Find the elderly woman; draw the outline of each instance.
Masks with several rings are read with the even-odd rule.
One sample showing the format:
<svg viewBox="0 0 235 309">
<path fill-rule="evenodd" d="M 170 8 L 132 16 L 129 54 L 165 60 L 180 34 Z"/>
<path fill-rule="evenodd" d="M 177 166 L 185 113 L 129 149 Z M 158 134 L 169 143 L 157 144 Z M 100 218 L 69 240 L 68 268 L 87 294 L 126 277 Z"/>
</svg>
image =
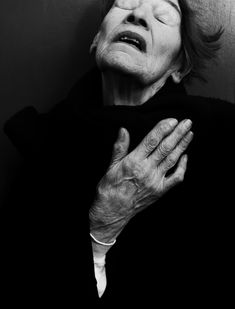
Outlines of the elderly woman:
<svg viewBox="0 0 235 309">
<path fill-rule="evenodd" d="M 92 304 L 102 306 L 143 304 L 147 306 L 183 306 L 223 304 L 229 299 L 229 280 L 232 257 L 231 252 L 232 185 L 231 178 L 234 174 L 234 155 L 231 145 L 233 135 L 235 110 L 233 105 L 219 100 L 188 96 L 180 82 L 198 76 L 206 61 L 214 57 L 222 31 L 208 36 L 197 22 L 195 13 L 184 0 L 116 0 L 108 6 L 105 18 L 91 46 L 91 51 L 95 56 L 97 66 L 75 85 L 68 97 L 47 114 L 40 115 L 30 107 L 19 113 L 7 122 L 4 130 L 27 159 L 15 184 L 2 216 L 8 227 L 5 231 L 6 261 L 6 292 L 10 300 L 22 304 L 40 305 L 45 304 L 70 306 L 81 303 L 85 299 L 85 308 Z"/>
</svg>

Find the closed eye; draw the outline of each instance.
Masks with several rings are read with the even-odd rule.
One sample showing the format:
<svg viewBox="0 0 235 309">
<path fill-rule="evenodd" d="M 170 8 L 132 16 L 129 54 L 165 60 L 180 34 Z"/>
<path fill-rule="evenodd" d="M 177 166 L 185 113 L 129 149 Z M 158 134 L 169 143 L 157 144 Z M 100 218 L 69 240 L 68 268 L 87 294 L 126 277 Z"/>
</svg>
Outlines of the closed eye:
<svg viewBox="0 0 235 309">
<path fill-rule="evenodd" d="M 164 24 L 166 24 L 165 20 L 163 19 L 165 18 L 159 17 L 155 17 L 155 19 Z"/>
<path fill-rule="evenodd" d="M 178 19 L 173 16 L 169 14 L 157 14 L 153 16 L 156 17 L 154 18 L 163 24 L 168 25 L 174 25 L 178 23 Z"/>
<path fill-rule="evenodd" d="M 165 16 L 155 16 L 155 19 L 164 24 L 168 24 L 166 23 L 169 22 L 169 18 Z"/>
</svg>

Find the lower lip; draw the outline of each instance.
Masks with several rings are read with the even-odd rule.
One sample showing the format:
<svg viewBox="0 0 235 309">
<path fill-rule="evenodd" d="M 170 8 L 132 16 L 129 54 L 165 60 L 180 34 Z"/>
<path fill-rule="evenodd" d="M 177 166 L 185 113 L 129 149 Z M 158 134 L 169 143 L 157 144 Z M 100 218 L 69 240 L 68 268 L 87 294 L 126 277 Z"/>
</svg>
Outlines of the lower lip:
<svg viewBox="0 0 235 309">
<path fill-rule="evenodd" d="M 140 52 L 143 52 L 141 50 L 134 45 L 124 42 L 120 41 L 118 41 L 114 43 L 116 43 L 123 44 L 127 46 L 129 46 Z"/>
</svg>

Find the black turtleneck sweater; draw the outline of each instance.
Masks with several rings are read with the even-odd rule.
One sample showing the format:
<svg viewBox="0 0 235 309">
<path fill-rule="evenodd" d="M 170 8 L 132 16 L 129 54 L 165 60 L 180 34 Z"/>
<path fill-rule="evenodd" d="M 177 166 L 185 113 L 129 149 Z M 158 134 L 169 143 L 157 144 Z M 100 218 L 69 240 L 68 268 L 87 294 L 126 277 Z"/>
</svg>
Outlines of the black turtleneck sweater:
<svg viewBox="0 0 235 309">
<path fill-rule="evenodd" d="M 73 88 L 67 99 L 55 106 L 48 114 L 38 114 L 31 106 L 13 116 L 5 125 L 6 133 L 25 158 L 25 162 L 2 212 L 4 260 L 2 282 L 9 301 L 32 306 L 50 304 L 70 307 L 75 305 L 84 308 L 94 305 L 104 308 L 114 306 L 134 306 L 135 302 L 148 308 L 174 306 L 178 305 L 182 307 L 224 305 L 232 296 L 233 233 L 234 203 L 233 191 L 235 170 L 234 136 L 235 130 L 235 105 L 220 100 L 188 96 L 182 87 L 169 82 L 163 89 L 142 106 L 131 107 L 125 106 L 102 106 L 101 81 L 100 74 L 95 68 Z M 184 182 L 173 189 L 146 210 L 137 215 L 126 227 L 108 254 L 106 267 L 108 286 L 101 300 L 98 299 L 93 267 L 88 215 L 89 209 L 94 199 L 96 186 L 109 165 L 113 146 L 120 127 L 124 127 L 129 131 L 131 140 L 130 151 L 135 148 L 145 135 L 161 120 L 172 116 L 180 120 L 190 118 L 193 122 L 194 139 L 187 151 L 189 160 Z"/>
</svg>

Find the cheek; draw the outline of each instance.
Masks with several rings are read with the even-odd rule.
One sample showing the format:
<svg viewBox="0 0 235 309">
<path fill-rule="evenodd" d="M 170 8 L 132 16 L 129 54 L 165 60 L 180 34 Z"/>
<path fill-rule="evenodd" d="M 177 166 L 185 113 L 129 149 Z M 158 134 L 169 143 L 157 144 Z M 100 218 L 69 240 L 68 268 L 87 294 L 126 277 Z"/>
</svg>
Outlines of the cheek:
<svg viewBox="0 0 235 309">
<path fill-rule="evenodd" d="M 106 22 L 102 24 L 100 30 L 100 34 L 97 46 L 97 56 L 101 56 L 108 47 L 109 46 L 112 35 L 116 27 L 116 24 L 113 22 Z"/>
<path fill-rule="evenodd" d="M 181 44 L 181 40 L 179 35 L 173 42 L 172 38 L 167 41 L 165 37 L 163 41 L 159 40 L 158 39 L 158 44 L 156 44 L 153 52 L 147 57 L 146 62 L 145 71 L 146 75 L 151 76 L 152 79 L 156 79 L 161 77 L 162 76 L 171 68 L 174 63 L 174 61 L 180 50 Z M 168 43 L 171 42 L 170 44 Z"/>
<path fill-rule="evenodd" d="M 126 17 L 127 13 L 128 12 L 119 9 L 115 7 L 113 7 L 106 16 L 102 23 L 100 27 L 100 35 L 99 39 L 98 46 L 101 50 L 105 49 L 108 46 L 113 35 L 117 29 L 121 24 Z"/>
<path fill-rule="evenodd" d="M 149 66 L 150 65 L 154 66 L 154 63 L 161 66 L 169 64 L 171 64 L 174 60 L 178 54 L 181 48 L 181 37 L 179 33 L 177 32 L 178 33 L 173 33 L 169 35 L 165 35 L 164 37 L 158 38 L 158 39 L 154 45 L 154 49 L 152 54 L 149 60 L 150 60 Z"/>
<path fill-rule="evenodd" d="M 108 43 L 108 36 L 106 32 L 102 32 L 99 39 L 97 46 L 96 53 L 96 60 L 99 61 L 101 60 L 108 51 L 109 44 Z"/>
</svg>

